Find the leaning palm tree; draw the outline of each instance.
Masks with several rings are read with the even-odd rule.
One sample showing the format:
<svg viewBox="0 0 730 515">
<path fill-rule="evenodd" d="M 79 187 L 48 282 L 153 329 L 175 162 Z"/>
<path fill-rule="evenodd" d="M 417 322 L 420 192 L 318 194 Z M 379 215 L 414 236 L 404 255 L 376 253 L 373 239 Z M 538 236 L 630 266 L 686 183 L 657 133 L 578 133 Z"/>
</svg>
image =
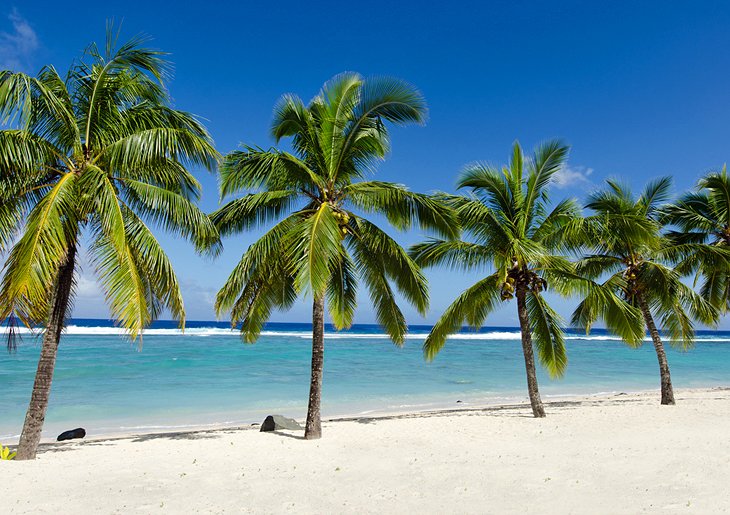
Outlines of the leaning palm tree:
<svg viewBox="0 0 730 515">
<path fill-rule="evenodd" d="M 710 173 L 700 179 L 697 190 L 685 194 L 676 202 L 665 207 L 662 211 L 661 222 L 675 226 L 676 230 L 668 231 L 667 236 L 674 245 L 691 248 L 681 259 L 679 269 L 684 272 L 696 274 L 696 279 L 702 279 L 700 294 L 723 313 L 730 309 L 730 268 L 725 257 L 718 254 L 730 252 L 730 178 L 725 165 L 720 171 Z M 698 252 L 697 248 L 706 250 Z"/>
<path fill-rule="evenodd" d="M 549 286 L 566 294 L 581 283 L 572 271 L 572 266 L 564 254 L 572 249 L 580 231 L 579 209 L 573 200 L 563 200 L 550 209 L 548 191 L 551 179 L 564 163 L 569 149 L 559 141 L 551 141 L 537 148 L 532 159 L 525 159 L 519 143 L 515 143 L 510 164 L 501 170 L 485 164 L 468 165 L 458 183 L 459 188 L 470 188 L 474 195 L 468 197 L 446 196 L 457 212 L 461 226 L 472 241 L 434 239 L 414 246 L 410 253 L 421 266 L 445 265 L 468 271 L 491 269 L 491 273 L 466 290 L 451 304 L 433 327 L 424 344 L 424 352 L 427 359 L 433 359 L 442 348 L 450 334 L 459 330 L 464 323 L 477 327 L 482 326 L 488 315 L 503 302 L 516 298 L 531 407 L 535 417 L 545 417 L 545 412 L 539 393 L 533 347 L 537 348 L 540 361 L 552 376 L 561 376 L 568 365 L 560 316 L 549 306 L 542 294 Z"/>
<path fill-rule="evenodd" d="M 17 459 L 34 459 L 45 419 L 59 340 L 72 303 L 80 246 L 88 238 L 90 259 L 105 292 L 111 314 L 134 340 L 165 309 L 184 326 L 185 312 L 178 281 L 170 262 L 147 224 L 151 222 L 195 242 L 199 248 L 212 247 L 218 240 L 214 225 L 195 205 L 201 186 L 185 165 L 201 165 L 212 170 L 218 159 L 209 134 L 193 115 L 173 109 L 162 81 L 170 67 L 161 53 L 143 47 L 144 39 L 136 38 L 114 50 L 115 37 L 110 30 L 104 52 L 92 44 L 64 79 L 49 65 L 35 77 L 4 71 L 0 76 L 0 116 L 5 127 L 0 132 L 0 179 L 3 195 L 0 207 L 0 250 L 7 253 L 0 285 L 0 320 L 15 316 L 30 327 L 44 326 L 44 336 L 30 403 L 20 439 Z"/>
<path fill-rule="evenodd" d="M 694 336 L 694 320 L 707 324 L 716 324 L 717 310 L 681 281 L 681 276 L 672 265 L 678 256 L 686 255 L 688 248 L 676 247 L 661 234 L 662 226 L 658 219 L 660 205 L 668 200 L 671 183 L 670 178 L 662 178 L 649 183 L 637 199 L 628 188 L 612 180 L 607 181 L 608 187 L 591 195 L 586 207 L 594 211 L 594 215 L 586 218 L 586 224 L 592 236 L 588 245 L 588 254 L 577 263 L 577 272 L 587 278 L 603 280 L 601 287 L 622 297 L 630 309 L 641 314 L 641 318 L 632 317 L 629 324 L 611 327 L 631 346 L 641 346 L 648 328 L 656 351 L 660 370 L 662 404 L 675 404 L 670 371 L 662 339 L 655 320 L 658 319 L 671 344 L 686 349 L 692 344 Z M 573 323 L 589 329 L 598 318 L 606 318 L 606 313 L 595 295 L 588 295 L 579 305 L 573 315 Z"/>
<path fill-rule="evenodd" d="M 216 307 L 219 316 L 230 311 L 232 325 L 239 325 L 243 340 L 254 343 L 273 309 L 288 309 L 299 295 L 311 296 L 313 304 L 312 370 L 305 436 L 308 440 L 321 437 L 320 405 L 323 368 L 325 301 L 336 329 L 348 328 L 353 322 L 358 282 L 364 283 L 375 307 L 375 317 L 396 344 L 401 344 L 408 327 L 395 299 L 393 286 L 423 314 L 429 306 L 425 276 L 398 243 L 362 214 L 381 213 L 397 229 L 407 229 L 417 220 L 422 226 L 453 234 L 456 228 L 448 209 L 427 196 L 410 192 L 401 185 L 363 179 L 390 148 L 385 122 L 400 124 L 425 121 L 426 107 L 422 95 L 409 84 L 390 78 L 364 78 L 354 73 L 343 73 L 331 79 L 307 106 L 297 96 L 284 95 L 275 107 L 272 134 L 276 141 L 291 137 L 293 153 L 274 148 L 267 150 L 249 147 L 228 154 L 221 165 L 221 197 L 242 191 L 246 194 L 228 203 L 211 215 L 221 235 L 230 235 L 270 222 L 277 222 L 259 240 L 249 246 L 217 296 Z"/>
</svg>

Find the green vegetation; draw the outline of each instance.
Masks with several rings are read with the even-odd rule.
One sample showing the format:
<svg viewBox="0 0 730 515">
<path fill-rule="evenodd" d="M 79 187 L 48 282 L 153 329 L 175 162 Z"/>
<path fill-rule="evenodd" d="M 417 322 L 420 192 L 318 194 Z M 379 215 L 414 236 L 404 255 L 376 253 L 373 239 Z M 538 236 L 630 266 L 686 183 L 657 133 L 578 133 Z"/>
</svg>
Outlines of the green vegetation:
<svg viewBox="0 0 730 515">
<path fill-rule="evenodd" d="M 700 294 L 724 314 L 730 307 L 730 270 L 726 255 L 730 248 L 730 178 L 724 165 L 720 172 L 712 172 L 701 178 L 698 184 L 698 191 L 685 193 L 676 203 L 666 206 L 662 213 L 662 221 L 675 226 L 676 230 L 668 231 L 667 235 L 674 245 L 691 247 L 690 252 L 685 252 L 678 266 L 678 271 L 683 274 L 696 274 L 696 281 L 702 279 Z"/>
<path fill-rule="evenodd" d="M 589 329 L 596 319 L 603 318 L 611 330 L 621 336 L 628 345 L 637 346 L 643 342 L 646 329 L 650 333 L 659 362 L 661 382 L 661 404 L 675 404 L 668 362 L 661 337 L 655 319 L 659 319 L 663 330 L 672 344 L 685 348 L 691 345 L 694 337 L 693 319 L 712 326 L 717 322 L 717 309 L 681 281 L 681 276 L 671 265 L 678 259 L 689 254 L 706 255 L 709 250 L 698 245 L 676 246 L 661 233 L 662 226 L 659 220 L 660 205 L 669 199 L 670 178 L 662 178 L 648 184 L 640 196 L 636 199 L 628 188 L 612 180 L 607 181 L 608 187 L 591 195 L 586 206 L 596 214 L 585 219 L 591 236 L 586 240 L 587 255 L 578 261 L 576 268 L 577 274 L 592 279 L 604 278 L 600 288 L 622 297 L 632 315 L 617 320 L 609 310 L 598 293 L 589 294 L 578 306 L 573 316 L 573 323 Z"/>
<path fill-rule="evenodd" d="M 29 407 L 20 440 L 17 459 L 34 459 L 44 421 L 61 331 L 72 306 L 74 278 L 83 235 L 90 240 L 87 251 L 106 296 L 112 317 L 135 339 L 158 314 L 166 310 L 184 326 L 185 310 L 179 285 L 171 264 L 146 222 L 192 240 L 201 249 L 214 247 L 218 237 L 214 226 L 196 204 L 201 186 L 185 165 L 215 167 L 218 155 L 206 130 L 193 115 L 170 108 L 170 98 L 162 83 L 171 67 L 160 52 L 144 48 L 144 39 L 134 39 L 115 50 L 116 36 L 109 30 L 105 50 L 92 44 L 63 79 L 53 67 L 44 67 L 35 77 L 5 71 L 0 73 L 0 118 L 6 127 L 0 131 L 0 252 L 7 253 L 0 289 L 0 320 L 15 316 L 29 326 L 40 324 L 45 328 L 40 359 Z"/>
<path fill-rule="evenodd" d="M 11 451 L 8 447 L 4 447 L 0 444 L 0 460 L 5 460 L 7 461 L 12 460 L 16 457 L 17 453 L 15 452 L 11 452 Z"/>
<path fill-rule="evenodd" d="M 462 293 L 448 308 L 434 326 L 423 346 L 427 359 L 433 359 L 443 346 L 449 334 L 457 332 L 465 322 L 474 327 L 481 326 L 489 314 L 503 302 L 516 298 L 529 395 L 534 417 L 544 417 L 545 413 L 539 392 L 535 367 L 533 344 L 537 349 L 540 361 L 552 376 L 561 376 L 568 365 L 561 320 L 542 295 L 549 287 L 565 295 L 584 284 L 573 272 L 573 266 L 564 254 L 572 249 L 568 243 L 581 226 L 574 222 L 579 216 L 579 208 L 573 200 L 563 200 L 550 209 L 547 189 L 553 176 L 564 163 L 569 149 L 559 141 L 551 141 L 537 148 L 531 159 L 526 159 L 519 144 L 515 143 L 510 164 L 501 170 L 484 164 L 468 165 L 458 183 L 459 188 L 470 188 L 472 195 L 466 197 L 450 196 L 441 197 L 456 211 L 461 226 L 472 241 L 434 239 L 414 246 L 410 252 L 418 264 L 423 266 L 446 265 L 456 269 L 480 271 L 490 267 L 492 272 Z"/>
<path fill-rule="evenodd" d="M 163 53 L 147 48 L 142 37 L 117 46 L 118 35 L 109 30 L 103 50 L 92 44 L 63 78 L 51 65 L 34 75 L 0 71 L 0 253 L 5 258 L 0 281 L 0 319 L 44 328 L 39 364 L 16 458 L 34 459 L 45 419 L 60 336 L 72 305 L 80 251 L 86 249 L 113 317 L 134 341 L 163 311 L 185 325 L 185 308 L 175 271 L 152 231 L 156 227 L 192 241 L 198 251 L 215 255 L 221 248 L 219 238 L 265 227 L 265 234 L 249 246 L 218 293 L 215 307 L 219 316 L 228 314 L 245 342 L 254 343 L 274 310 L 287 310 L 300 297 L 312 298 L 312 370 L 305 438 L 320 438 L 325 311 L 338 330 L 352 326 L 360 284 L 367 288 L 377 320 L 396 345 L 402 345 L 408 328 L 397 295 L 426 315 L 429 304 L 427 281 L 420 267 L 442 266 L 485 274 L 446 309 L 424 342 L 425 358 L 433 360 L 451 335 L 465 324 L 478 328 L 501 303 L 516 300 L 531 407 L 535 417 L 545 416 L 537 381 L 534 352 L 552 377 L 563 376 L 568 362 L 561 319 L 543 295 L 548 291 L 582 297 L 571 322 L 589 330 L 598 319 L 632 346 L 640 346 L 649 330 L 660 365 L 662 404 L 675 404 L 661 329 L 673 344 L 685 349 L 693 343 L 695 322 L 713 326 L 730 307 L 730 179 L 725 168 L 702 178 L 696 189 L 668 205 L 670 182 L 666 177 L 650 183 L 638 198 L 615 180 L 588 197 L 586 218 L 575 199 L 551 204 L 548 193 L 553 176 L 565 165 L 569 147 L 551 140 L 526 158 L 516 142 L 509 165 L 499 169 L 481 163 L 466 167 L 457 184 L 467 195 L 413 193 L 404 185 L 366 179 L 390 149 L 388 125 L 423 124 L 428 110 L 422 94 L 405 81 L 343 73 L 332 78 L 309 104 L 287 94 L 276 104 L 271 133 L 277 144 L 286 138 L 293 151 L 247 147 L 220 157 L 207 130 L 194 115 L 173 108 L 165 84 L 171 68 Z M 216 169 L 219 164 L 222 207 L 208 217 L 198 208 L 202 187 L 188 168 Z M 408 252 L 370 218 L 382 217 L 397 231 L 417 226 L 436 235 Z M 702 284 L 697 293 L 682 280 L 692 276 Z M 0 459 L 13 459 L 16 454 L 0 446 Z M 14 349 L 16 332 L 10 330 L 7 348 Z"/>
<path fill-rule="evenodd" d="M 218 294 L 215 306 L 219 314 L 230 312 L 232 325 L 240 325 L 245 342 L 254 342 L 273 309 L 288 309 L 300 295 L 311 296 L 313 303 L 313 334 L 312 371 L 305 437 L 311 439 L 321 437 L 320 406 L 324 340 L 325 303 L 336 329 L 348 328 L 353 321 L 358 283 L 363 282 L 375 307 L 376 318 L 396 344 L 402 344 L 407 330 L 406 320 L 396 302 L 394 287 L 423 314 L 429 309 L 426 279 L 402 247 L 379 227 L 362 215 L 372 213 L 383 215 L 396 229 L 409 229 L 414 223 L 453 236 L 457 226 L 448 208 L 429 196 L 413 193 L 402 185 L 363 179 L 390 149 L 386 121 L 396 124 L 423 123 L 427 112 L 424 99 L 416 89 L 401 80 L 385 78 L 365 78 L 346 72 L 331 79 L 307 106 L 296 96 L 286 95 L 277 103 L 271 132 L 276 141 L 290 137 L 295 154 L 276 149 L 265 150 L 249 147 L 226 155 L 221 167 L 221 197 L 246 192 L 211 215 L 222 236 L 233 234 L 270 222 L 276 222 L 263 237 L 249 247 Z"/>
</svg>

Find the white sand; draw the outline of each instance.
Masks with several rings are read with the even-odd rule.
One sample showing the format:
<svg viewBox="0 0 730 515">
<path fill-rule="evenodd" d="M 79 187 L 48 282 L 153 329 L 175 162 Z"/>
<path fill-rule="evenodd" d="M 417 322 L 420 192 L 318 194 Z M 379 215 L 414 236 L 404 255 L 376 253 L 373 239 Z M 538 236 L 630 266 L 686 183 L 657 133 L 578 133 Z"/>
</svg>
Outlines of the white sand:
<svg viewBox="0 0 730 515">
<path fill-rule="evenodd" d="M 677 392 L 677 407 L 658 406 L 658 394 L 626 395 L 549 405 L 547 419 L 532 419 L 528 406 L 400 418 L 326 422 L 322 441 L 304 441 L 290 434 L 260 433 L 254 430 L 219 431 L 75 443 L 46 447 L 35 462 L 0 462 L 0 513 L 535 513 L 718 513 L 730 511 L 730 389 Z"/>
</svg>

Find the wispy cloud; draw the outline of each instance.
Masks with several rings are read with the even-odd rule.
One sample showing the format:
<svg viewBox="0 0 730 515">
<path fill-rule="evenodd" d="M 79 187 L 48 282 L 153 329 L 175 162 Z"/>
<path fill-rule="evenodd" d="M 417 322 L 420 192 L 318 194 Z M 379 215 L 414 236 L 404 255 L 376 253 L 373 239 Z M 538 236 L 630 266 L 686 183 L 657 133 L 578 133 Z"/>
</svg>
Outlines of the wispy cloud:
<svg viewBox="0 0 730 515">
<path fill-rule="evenodd" d="M 104 302 L 104 296 L 98 283 L 96 277 L 82 270 L 76 277 L 76 296 L 85 301 L 92 300 Z"/>
<path fill-rule="evenodd" d="M 8 16 L 11 26 L 11 30 L 0 31 L 0 69 L 4 70 L 23 71 L 30 66 L 32 58 L 35 52 L 39 47 L 39 40 L 37 34 L 28 22 L 19 13 L 15 8 Z"/>
<path fill-rule="evenodd" d="M 554 174 L 552 182 L 555 187 L 562 189 L 572 187 L 586 188 L 593 184 L 589 177 L 590 177 L 593 172 L 592 168 L 581 166 L 574 166 L 564 165 L 558 172 Z"/>
</svg>

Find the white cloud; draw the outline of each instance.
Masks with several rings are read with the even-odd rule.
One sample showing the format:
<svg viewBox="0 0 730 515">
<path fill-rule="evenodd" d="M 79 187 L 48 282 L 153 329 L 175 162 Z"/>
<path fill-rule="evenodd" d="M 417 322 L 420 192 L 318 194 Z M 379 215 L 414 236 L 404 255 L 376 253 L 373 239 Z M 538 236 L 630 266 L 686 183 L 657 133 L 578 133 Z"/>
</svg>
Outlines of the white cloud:
<svg viewBox="0 0 730 515">
<path fill-rule="evenodd" d="M 20 71 L 25 69 L 30 63 L 31 58 L 39 46 L 39 40 L 35 32 L 29 23 L 14 8 L 8 17 L 12 25 L 12 30 L 8 31 L 0 31 L 0 69 L 5 70 Z"/>
<path fill-rule="evenodd" d="M 584 188 L 591 185 L 592 183 L 589 177 L 593 172 L 593 169 L 582 166 L 577 166 L 573 167 L 565 164 L 553 177 L 552 182 L 557 188 L 562 189 L 572 187 L 577 187 Z"/>
<path fill-rule="evenodd" d="M 76 280 L 76 290 L 75 288 L 77 298 L 83 299 L 87 301 L 90 299 L 97 300 L 103 303 L 104 301 L 104 296 L 96 278 L 92 275 L 88 275 L 83 271 L 77 275 Z"/>
<path fill-rule="evenodd" d="M 210 285 L 206 285 L 202 284 L 195 279 L 180 277 L 180 286 L 184 300 L 187 320 L 215 320 L 214 305 L 218 289 Z M 170 318 L 168 314 L 161 318 Z"/>
</svg>

